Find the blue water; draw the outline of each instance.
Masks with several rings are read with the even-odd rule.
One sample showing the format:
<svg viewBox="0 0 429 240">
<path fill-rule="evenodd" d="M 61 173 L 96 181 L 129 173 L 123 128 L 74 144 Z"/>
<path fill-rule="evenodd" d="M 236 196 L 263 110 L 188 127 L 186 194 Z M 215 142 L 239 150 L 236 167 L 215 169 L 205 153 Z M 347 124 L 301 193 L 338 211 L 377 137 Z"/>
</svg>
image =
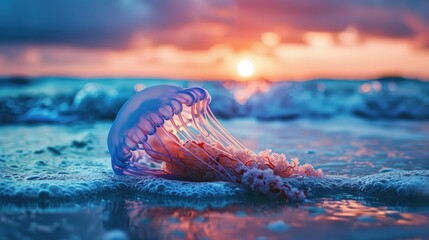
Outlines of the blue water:
<svg viewBox="0 0 429 240">
<path fill-rule="evenodd" d="M 211 107 L 216 116 L 223 118 L 245 117 L 266 120 L 280 120 L 300 118 L 320 119 L 347 116 L 368 119 L 406 119 L 425 120 L 429 119 L 429 82 L 399 78 L 386 78 L 370 81 L 315 80 L 304 82 L 267 82 L 259 81 L 247 83 L 235 82 L 206 82 L 175 80 L 133 79 L 83 79 L 50 77 L 32 79 L 20 78 L 0 78 L 0 105 L 1 123 L 20 123 L 48 122 L 63 123 L 81 121 L 114 119 L 120 107 L 131 95 L 145 87 L 163 84 L 172 84 L 184 87 L 201 86 L 209 91 L 213 99 Z"/>
<path fill-rule="evenodd" d="M 61 238 L 90 239 L 217 239 L 221 238 L 264 239 L 300 239 L 327 238 L 391 239 L 428 238 L 429 212 L 429 138 L 427 83 L 415 81 L 395 81 L 396 88 L 387 80 L 375 82 L 349 82 L 317 81 L 301 83 L 277 83 L 267 88 L 262 82 L 255 85 L 259 90 L 249 95 L 243 104 L 241 94 L 249 85 L 233 83 L 203 83 L 213 95 L 212 107 L 222 118 L 221 122 L 240 142 L 256 152 L 270 147 L 276 152 L 285 153 L 288 158 L 298 157 L 302 163 L 309 163 L 324 171 L 326 178 L 301 178 L 288 180 L 292 186 L 307 190 L 311 193 L 305 202 L 289 203 L 267 199 L 244 188 L 223 182 L 193 183 L 144 177 L 118 177 L 112 173 L 106 142 L 106 137 L 116 110 L 126 98 L 142 84 L 146 86 L 161 83 L 165 81 L 113 80 L 106 81 L 63 79 L 4 81 L 0 93 L 0 110 L 3 116 L 0 130 L 0 239 L 56 239 Z M 185 86 L 200 84 L 174 80 L 168 82 Z M 260 99 L 272 99 L 265 106 Z"/>
</svg>

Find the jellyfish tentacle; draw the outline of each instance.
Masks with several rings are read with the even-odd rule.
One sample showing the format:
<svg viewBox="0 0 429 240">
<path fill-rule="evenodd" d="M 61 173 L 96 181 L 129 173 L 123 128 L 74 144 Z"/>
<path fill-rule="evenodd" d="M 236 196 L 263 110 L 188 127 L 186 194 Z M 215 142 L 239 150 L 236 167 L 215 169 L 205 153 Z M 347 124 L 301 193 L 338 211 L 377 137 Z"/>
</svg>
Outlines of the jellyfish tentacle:
<svg viewBox="0 0 429 240">
<path fill-rule="evenodd" d="M 210 123 L 207 117 L 206 110 L 207 106 L 207 100 L 204 104 L 206 105 L 201 108 L 201 115 L 198 116 L 198 119 L 199 117 L 201 123 L 209 134 L 211 132 L 214 134 L 210 134 L 210 137 L 216 142 L 222 141 L 216 136 L 218 136 L 218 132 L 212 128 Z"/>
<path fill-rule="evenodd" d="M 185 122 L 183 118 L 182 114 L 179 114 L 178 116 L 180 123 L 181 123 L 183 128 L 188 132 L 191 137 L 192 135 L 192 139 L 194 140 L 198 140 L 198 136 L 191 130 Z"/>
<path fill-rule="evenodd" d="M 204 161 L 199 157 L 187 149 L 185 147 L 185 151 L 189 153 L 193 156 L 200 160 L 200 161 L 205 163 L 205 161 Z M 214 171 L 218 173 L 218 174 L 225 175 L 221 173 L 212 166 L 208 164 L 205 164 Z M 165 132 L 167 133 L 167 131 L 162 125 L 161 129 Z M 181 143 L 177 142 L 177 139 L 172 139 L 174 141 L 178 144 L 179 144 Z M 171 136 L 167 134 L 169 138 L 170 137 L 171 138 Z M 230 176 L 227 177 L 231 178 Z M 228 173 L 227 174 L 228 176 Z"/>
<path fill-rule="evenodd" d="M 196 104 L 191 107 L 191 113 L 193 122 L 197 129 L 203 134 L 200 135 L 205 138 L 209 136 L 210 135 L 206 130 L 206 129 L 202 128 L 201 119 L 200 117 L 201 115 L 201 111 L 200 107 L 201 101 L 198 101 Z M 196 122 L 197 118 L 199 121 L 199 123 Z M 203 131 L 202 129 L 203 129 L 205 130 Z"/>
<path fill-rule="evenodd" d="M 170 159 L 171 160 L 172 160 L 172 156 L 167 148 L 163 142 L 158 135 L 158 134 L 153 135 L 156 136 L 156 137 L 158 141 L 162 146 L 166 152 L 168 156 Z"/>
<path fill-rule="evenodd" d="M 234 138 L 219 124 L 212 126 L 211 124 L 207 124 L 208 127 L 213 131 L 219 133 L 214 135 L 217 136 L 225 137 L 227 142 L 230 142 L 230 145 L 235 147 L 239 149 L 247 149 L 242 145 Z M 208 105 L 209 101 L 205 101 L 205 106 L 202 108 L 208 112 L 205 114 L 203 114 L 206 119 L 207 123 L 211 121 L 215 123 L 217 122 L 218 124 L 217 119 L 216 119 L 211 111 L 210 107 Z M 237 156 L 237 157 L 244 168 L 248 170 L 248 166 Z M 217 127 L 217 129 L 214 128 Z"/>
<path fill-rule="evenodd" d="M 184 168 L 187 168 L 187 166 L 180 161 L 180 159 L 170 156 L 167 154 L 160 153 L 155 150 L 149 146 L 148 145 L 148 149 L 147 147 L 140 148 L 143 150 L 149 153 L 151 153 L 162 156 L 170 158 L 176 163 L 180 165 Z M 158 171 L 160 169 L 154 169 Z M 160 170 L 164 172 L 166 171 L 162 170 Z"/>
<path fill-rule="evenodd" d="M 188 141 L 192 141 L 194 140 L 190 134 L 190 133 L 186 131 L 188 130 L 182 127 L 178 127 L 175 121 L 174 122 L 174 118 L 173 118 L 171 119 L 170 120 L 170 121 L 175 129 L 176 129 L 177 133 L 181 134 L 187 142 Z"/>
<path fill-rule="evenodd" d="M 214 128 L 214 125 L 213 127 L 211 123 L 210 125 L 210 121 L 207 114 L 203 114 L 205 118 L 207 123 L 206 125 L 209 129 L 209 131 L 214 132 L 214 137 L 216 137 L 216 140 L 224 143 L 222 144 L 228 146 L 230 145 L 235 146 L 230 141 L 222 135 L 221 131 L 218 130 Z M 207 103 L 206 106 L 203 107 L 204 110 L 209 110 L 209 107 Z"/>
<path fill-rule="evenodd" d="M 198 115 L 198 117 L 199 121 L 203 128 L 207 131 L 208 135 L 208 136 L 214 143 L 218 142 L 222 142 L 221 141 L 217 136 L 218 136 L 217 131 L 214 130 L 211 126 L 207 118 L 206 114 L 205 109 L 207 106 L 203 106 L 201 109 L 201 114 Z M 205 103 L 203 104 L 206 104 L 206 100 Z M 211 133 L 213 134 L 210 134 Z"/>
<path fill-rule="evenodd" d="M 245 147 L 239 142 L 230 134 L 226 131 L 224 127 L 220 124 L 214 115 L 210 108 L 206 108 L 208 111 L 209 116 L 217 127 L 220 129 L 223 134 L 231 140 L 234 144 L 234 145 L 238 145 L 239 148 L 244 149 L 248 149 Z"/>
<path fill-rule="evenodd" d="M 211 131 L 215 133 L 215 135 L 214 135 L 217 139 L 218 141 L 222 143 L 222 145 L 227 146 L 231 146 L 235 147 L 236 146 L 228 137 L 223 134 L 221 129 L 220 129 L 216 126 L 214 124 L 210 124 L 210 122 L 211 120 L 213 123 L 213 119 L 210 119 L 210 115 L 205 115 L 209 117 L 208 118 L 207 120 L 209 124 L 207 124 Z"/>
</svg>

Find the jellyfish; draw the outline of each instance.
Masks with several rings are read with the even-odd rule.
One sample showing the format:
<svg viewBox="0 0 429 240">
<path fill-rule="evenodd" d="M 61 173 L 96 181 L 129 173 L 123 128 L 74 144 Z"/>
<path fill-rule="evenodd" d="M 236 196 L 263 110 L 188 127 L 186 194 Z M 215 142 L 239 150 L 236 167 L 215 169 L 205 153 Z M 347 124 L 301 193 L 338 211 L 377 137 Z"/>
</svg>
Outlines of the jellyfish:
<svg viewBox="0 0 429 240">
<path fill-rule="evenodd" d="M 274 153 L 269 149 L 256 154 L 244 146 L 231 135 L 217 120 L 210 107 L 211 97 L 207 90 L 199 87 L 188 88 L 166 85 L 160 85 L 147 88 L 135 94 L 123 105 L 113 123 L 108 136 L 108 147 L 111 157 L 113 171 L 119 175 L 146 175 L 178 180 L 193 181 L 226 181 L 245 186 L 255 192 L 264 194 L 274 198 L 282 198 L 288 200 L 301 200 L 305 198 L 305 192 L 294 188 L 285 183 L 284 178 L 302 176 L 322 176 L 321 170 L 315 170 L 310 164 L 300 165 L 297 157 L 288 162 L 285 155 Z"/>
</svg>

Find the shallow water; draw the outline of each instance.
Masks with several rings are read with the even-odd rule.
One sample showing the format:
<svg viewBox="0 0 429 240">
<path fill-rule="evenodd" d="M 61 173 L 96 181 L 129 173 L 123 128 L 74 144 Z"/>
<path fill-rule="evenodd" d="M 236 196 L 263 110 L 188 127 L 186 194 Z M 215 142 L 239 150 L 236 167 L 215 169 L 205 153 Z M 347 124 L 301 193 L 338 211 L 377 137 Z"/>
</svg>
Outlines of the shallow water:
<svg viewBox="0 0 429 240">
<path fill-rule="evenodd" d="M 428 238 L 429 212 L 429 128 L 428 122 L 410 121 L 369 121 L 352 118 L 334 118 L 327 120 L 301 119 L 294 121 L 263 122 L 243 119 L 222 122 L 227 129 L 246 146 L 255 151 L 271 148 L 276 152 L 285 153 L 288 158 L 299 157 L 302 163 L 311 163 L 317 168 L 321 168 L 328 177 L 321 181 L 309 178 L 297 180 L 291 184 L 312 189 L 310 196 L 305 202 L 297 203 L 274 202 L 263 197 L 250 194 L 247 190 L 227 183 L 189 183 L 148 178 L 122 178 L 113 175 L 106 145 L 106 138 L 111 122 L 77 123 L 66 125 L 12 125 L 0 126 L 0 198 L 0 239 L 50 238 L 97 239 L 143 239 L 220 239 L 224 238 L 271 239 L 355 238 L 364 239 L 391 239 Z"/>
</svg>

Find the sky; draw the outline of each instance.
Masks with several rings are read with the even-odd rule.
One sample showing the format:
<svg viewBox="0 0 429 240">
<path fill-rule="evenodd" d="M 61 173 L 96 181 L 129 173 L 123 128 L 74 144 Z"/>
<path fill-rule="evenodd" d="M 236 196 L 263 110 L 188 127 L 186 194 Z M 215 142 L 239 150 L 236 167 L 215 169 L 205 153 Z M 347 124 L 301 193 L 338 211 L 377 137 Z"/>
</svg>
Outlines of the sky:
<svg viewBox="0 0 429 240">
<path fill-rule="evenodd" d="M 148 77 L 186 79 L 236 79 L 301 80 L 315 78 L 361 79 L 397 75 L 429 80 L 429 1 L 423 0 L 226 0 L 152 0 L 2 0 L 0 4 L 0 75 L 21 75 L 36 76 L 55 75 L 89 77 Z M 249 77 L 241 76 L 236 67 L 243 61 L 250 62 L 254 68 Z"/>
</svg>

